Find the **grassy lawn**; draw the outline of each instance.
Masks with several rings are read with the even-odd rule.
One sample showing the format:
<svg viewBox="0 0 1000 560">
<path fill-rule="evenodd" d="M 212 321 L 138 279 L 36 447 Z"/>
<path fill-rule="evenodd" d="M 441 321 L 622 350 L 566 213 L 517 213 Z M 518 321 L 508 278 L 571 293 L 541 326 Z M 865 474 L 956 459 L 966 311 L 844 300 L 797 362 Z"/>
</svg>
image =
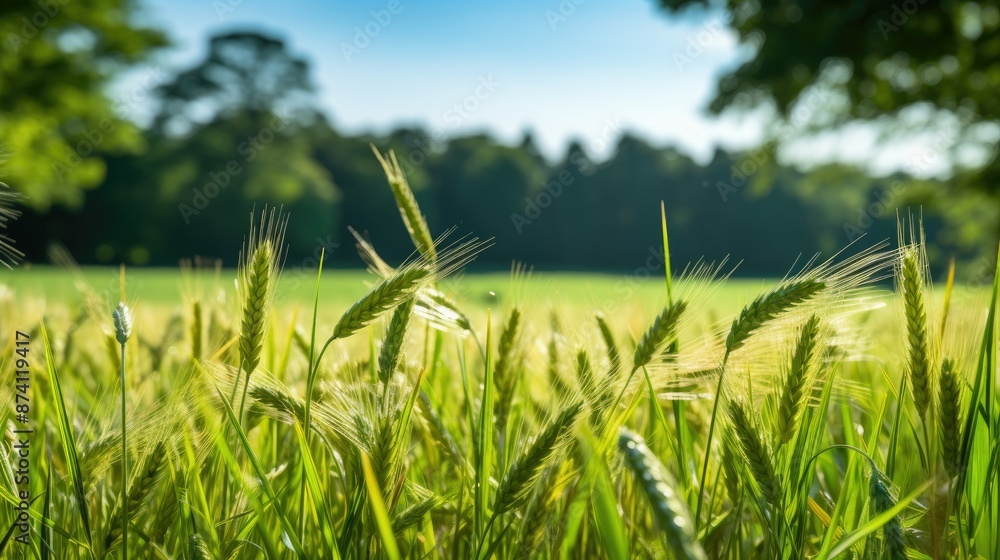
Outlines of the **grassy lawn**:
<svg viewBox="0 0 1000 560">
<path fill-rule="evenodd" d="M 661 305 L 665 300 L 665 284 L 662 276 L 646 277 L 612 273 L 538 272 L 515 278 L 509 273 L 491 272 L 487 273 L 468 273 L 445 280 L 443 288 L 474 309 L 498 309 L 515 302 L 531 308 L 581 308 L 611 312 L 627 309 L 629 313 Z M 156 308 L 175 307 L 180 300 L 196 295 L 215 297 L 221 289 L 233 293 L 236 273 L 232 268 L 219 271 L 183 272 L 179 269 L 159 268 L 128 268 L 126 272 L 126 293 L 129 304 Z M 119 268 L 110 267 L 86 267 L 74 274 L 58 267 L 33 265 L 13 271 L 0 271 L 0 284 L 5 284 L 20 298 L 43 298 L 51 302 L 70 304 L 80 300 L 81 283 L 107 296 L 110 305 L 115 304 L 120 282 Z M 329 269 L 324 271 L 320 295 L 321 306 L 335 308 L 334 313 L 338 313 L 358 299 L 376 278 L 364 270 Z M 776 281 L 770 280 L 730 279 L 713 293 L 710 307 L 721 316 L 732 314 L 749 298 Z M 277 291 L 278 306 L 311 307 L 315 285 L 315 272 L 292 269 L 283 272 Z"/>
</svg>

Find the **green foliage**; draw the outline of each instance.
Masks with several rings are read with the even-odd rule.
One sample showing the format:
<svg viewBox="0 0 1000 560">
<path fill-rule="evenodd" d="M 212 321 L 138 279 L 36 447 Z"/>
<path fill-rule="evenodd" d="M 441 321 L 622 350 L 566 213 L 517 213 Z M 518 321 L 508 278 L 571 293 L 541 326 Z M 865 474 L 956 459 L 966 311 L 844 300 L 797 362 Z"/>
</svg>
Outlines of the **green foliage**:
<svg viewBox="0 0 1000 560">
<path fill-rule="evenodd" d="M 743 110 L 768 104 L 776 106 L 781 116 L 799 128 L 814 126 L 825 130 L 848 121 L 865 121 L 886 129 L 884 116 L 920 107 L 925 118 L 916 127 L 953 117 L 958 123 L 952 132 L 942 133 L 962 145 L 983 147 L 992 142 L 977 140 L 971 130 L 1000 118 L 1000 104 L 993 92 L 1000 83 L 997 62 L 1000 58 L 1000 18 L 996 6 L 970 2 L 879 2 L 862 4 L 849 0 L 824 3 L 821 11 L 806 5 L 764 1 L 751 3 L 734 0 L 719 3 L 706 0 L 660 0 L 661 6 L 672 12 L 709 8 L 726 10 L 704 25 L 718 34 L 726 24 L 751 53 L 747 60 L 720 77 L 710 109 L 717 113 L 732 108 Z M 968 170 L 959 169 L 957 183 L 997 195 L 1000 161 L 992 152 L 983 166 Z M 915 128 L 901 119 L 893 127 L 900 137 L 912 132 Z M 926 111 L 928 106 L 943 111 L 946 115 Z M 692 62 L 674 58 L 678 65 Z"/>
<path fill-rule="evenodd" d="M 981 299 L 959 297 L 952 303 L 942 348 L 977 367 L 960 369 L 945 359 L 931 425 L 956 432 L 954 445 L 929 446 L 915 426 L 909 392 L 896 392 L 905 370 L 887 371 L 882 363 L 907 363 L 906 320 L 885 307 L 869 305 L 870 314 L 854 313 L 867 299 L 842 272 L 818 266 L 825 288 L 766 318 L 727 359 L 721 421 L 726 437 L 708 437 L 714 402 L 715 376 L 693 373 L 707 363 L 720 363 L 728 347 L 723 333 L 698 319 L 710 314 L 693 292 L 708 288 L 705 279 L 679 275 L 673 287 L 688 305 L 672 359 L 651 361 L 642 369 L 645 387 L 628 389 L 624 375 L 607 376 L 586 351 L 562 351 L 563 346 L 603 353 L 608 345 L 583 297 L 555 311 L 588 327 L 564 330 L 537 318 L 533 299 L 517 303 L 517 329 L 523 336 L 543 328 L 535 344 L 522 346 L 523 366 L 505 372 L 517 377 L 511 395 L 506 454 L 497 444 L 495 353 L 501 342 L 485 324 L 484 354 L 465 332 L 414 327 L 424 321 L 406 309 L 428 284 L 379 307 L 387 327 L 362 331 L 377 318 L 335 339 L 326 359 L 310 354 L 308 341 L 296 347 L 293 333 L 308 323 L 287 305 L 275 306 L 248 393 L 247 417 L 241 424 L 227 394 L 241 360 L 237 352 L 226 352 L 242 319 L 240 307 L 215 299 L 202 300 L 203 315 L 223 318 L 202 326 L 203 358 L 190 360 L 191 337 L 178 334 L 169 339 L 180 351 L 163 355 L 155 371 L 151 346 L 130 346 L 128 357 L 128 455 L 137 459 L 127 483 L 117 466 L 118 412 L 107 413 L 102 385 L 113 378 L 113 359 L 102 347 L 112 321 L 84 319 L 79 342 L 66 353 L 55 353 L 70 326 L 58 300 L 46 304 L 53 316 L 42 340 L 49 371 L 33 408 L 36 442 L 55 451 L 38 454 L 34 468 L 51 474 L 49 500 L 35 502 L 29 514 L 57 558 L 92 558 L 120 550 L 120 489 L 128 487 L 128 553 L 139 558 L 150 540 L 169 557 L 449 557 L 546 558 L 674 554 L 681 557 L 831 558 L 849 551 L 859 557 L 995 555 L 997 543 L 988 537 L 998 490 L 987 482 L 996 474 L 998 396 L 989 381 L 994 378 L 995 302 L 984 325 Z M 380 379 L 377 346 L 365 338 L 394 337 L 403 316 L 410 318 L 406 336 L 382 345 L 391 354 L 441 345 L 425 370 L 391 368 L 403 374 Z M 160 305 L 143 307 L 130 326 L 130 341 L 168 329 Z M 650 320 L 640 310 L 604 316 L 606 332 L 621 332 Z M 854 273 L 867 277 L 869 267 L 901 266 L 905 251 L 866 258 Z M 796 279 L 749 298 L 748 310 L 784 297 Z M 338 300 L 315 328 L 328 333 L 351 303 Z M 36 297 L 0 310 L 4 321 L 31 313 Z M 612 415 L 600 395 L 624 387 L 625 406 Z M 483 325 L 488 310 L 454 299 L 473 325 Z M 946 494 L 950 505 L 939 517 L 923 505 Z M 839 361 L 852 348 L 870 348 L 871 360 Z M 549 390 L 549 368 L 555 368 L 563 384 L 559 393 Z M 684 398 L 681 419 L 671 422 L 668 407 L 678 411 L 675 395 Z M 696 470 L 705 449 L 712 457 L 705 476 Z M 14 508 L 2 508 L 0 523 L 12 524 Z M 0 499 L 16 505 L 16 495 L 0 487 Z M 308 439 L 304 431 L 306 402 L 312 407 Z M 554 338 L 558 351 L 543 356 L 545 345 Z M 331 307 L 320 283 L 321 307 Z M 978 353 L 968 348 L 982 334 Z M 702 502 L 700 521 L 690 514 Z"/>
<path fill-rule="evenodd" d="M 84 0 L 68 2 L 43 2 L 11 0 L 0 8 L 0 154 L 12 156 L 0 171 L 2 179 L 25 195 L 24 204 L 41 211 L 57 204 L 78 207 L 83 199 L 83 191 L 100 185 L 105 178 L 106 166 L 103 154 L 141 150 L 145 140 L 130 119 L 140 112 L 139 99 L 148 97 L 150 85 L 141 86 L 114 99 L 106 92 L 115 73 L 141 64 L 154 49 L 166 45 L 166 38 L 158 31 L 136 24 L 137 1 L 131 0 Z M 157 84 L 166 78 L 162 69 L 151 67 L 140 70 L 144 84 Z"/>
</svg>

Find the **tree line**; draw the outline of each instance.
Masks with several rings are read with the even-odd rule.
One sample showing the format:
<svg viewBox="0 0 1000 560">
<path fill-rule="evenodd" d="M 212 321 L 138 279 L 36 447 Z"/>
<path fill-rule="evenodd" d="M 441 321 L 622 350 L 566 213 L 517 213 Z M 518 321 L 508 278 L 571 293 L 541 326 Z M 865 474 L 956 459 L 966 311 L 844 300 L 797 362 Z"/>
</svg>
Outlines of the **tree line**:
<svg viewBox="0 0 1000 560">
<path fill-rule="evenodd" d="M 71 135 L 69 156 L 42 160 L 59 188 L 33 185 L 44 194 L 9 231 L 29 260 L 44 261 L 48 246 L 62 244 L 83 264 L 174 265 L 181 259 L 203 256 L 233 264 L 253 208 L 278 204 L 293 216 L 287 234 L 289 264 L 311 257 L 322 246 L 334 265 L 359 265 L 347 225 L 363 233 L 386 258 L 397 262 L 409 256 L 412 247 L 395 214 L 393 198 L 372 150 L 394 151 L 433 230 L 493 239 L 493 247 L 478 260 L 479 265 L 506 268 L 515 260 L 544 268 L 629 270 L 639 268 L 660 246 L 659 203 L 665 203 L 677 263 L 726 258 L 743 261 L 740 274 L 781 276 L 795 256 L 834 252 L 867 235 L 857 248 L 895 237 L 897 214 L 920 208 L 931 244 L 931 260 L 939 265 L 952 255 L 965 262 L 989 251 L 997 231 L 997 203 L 988 191 L 950 189 L 947 183 L 902 176 L 874 178 L 846 165 L 828 165 L 802 170 L 779 164 L 773 142 L 747 153 L 716 152 L 708 162 L 698 162 L 671 146 L 656 146 L 624 130 L 606 161 L 593 161 L 582 140 L 571 143 L 556 162 L 541 156 L 529 131 L 513 146 L 482 133 L 443 139 L 419 128 L 401 128 L 385 135 L 342 135 L 313 104 L 308 64 L 288 50 L 283 40 L 253 32 L 233 32 L 212 37 L 207 58 L 193 67 L 153 80 L 149 93 L 159 110 L 145 129 L 98 118 Z M 94 165 L 104 169 L 97 179 L 84 184 Z"/>
</svg>

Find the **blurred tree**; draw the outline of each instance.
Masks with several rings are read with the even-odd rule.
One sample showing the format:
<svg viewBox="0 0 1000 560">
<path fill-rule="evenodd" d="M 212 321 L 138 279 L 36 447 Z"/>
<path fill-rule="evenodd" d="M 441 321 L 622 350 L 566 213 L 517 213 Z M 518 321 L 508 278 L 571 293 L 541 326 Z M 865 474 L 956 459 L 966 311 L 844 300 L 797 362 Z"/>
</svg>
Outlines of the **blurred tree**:
<svg viewBox="0 0 1000 560">
<path fill-rule="evenodd" d="M 309 96 L 312 90 L 307 62 L 291 53 L 283 40 L 252 31 L 238 31 L 214 36 L 210 39 L 207 57 L 199 64 L 178 74 L 173 80 L 160 86 L 157 93 L 163 103 L 154 123 L 155 129 L 172 133 L 182 133 L 198 122 L 205 122 L 213 118 L 245 113 L 255 117 L 262 115 L 305 109 L 310 113 Z"/>
<path fill-rule="evenodd" d="M 147 186 L 154 185 L 155 196 L 172 217 L 162 225 L 161 241 L 169 238 L 169 244 L 161 245 L 166 253 L 195 250 L 206 255 L 230 255 L 243 237 L 251 209 L 268 204 L 282 207 L 296 218 L 297 228 L 289 228 L 287 240 L 291 248 L 289 264 L 308 257 L 333 231 L 338 222 L 337 205 L 340 194 L 327 169 L 313 157 L 309 127 L 319 119 L 311 103 L 308 63 L 291 53 L 282 40 L 255 32 L 232 32 L 210 38 L 207 58 L 195 66 L 182 72 L 156 90 L 162 104 L 148 137 L 157 150 L 144 169 Z M 135 191 L 138 187 L 123 184 L 117 188 Z"/>
<path fill-rule="evenodd" d="M 1000 131 L 1000 98 L 996 94 L 1000 84 L 1000 10 L 995 2 L 902 0 L 872 2 L 841 0 L 820 3 L 789 0 L 658 0 L 669 11 L 725 8 L 717 18 L 732 28 L 751 54 L 745 62 L 721 77 L 709 109 L 717 114 L 727 109 L 748 109 L 770 104 L 799 131 L 816 132 L 810 123 L 825 130 L 850 121 L 873 123 L 884 132 L 904 135 L 915 131 L 940 130 L 940 153 L 956 167 L 956 183 L 998 195 L 1000 191 L 1000 169 L 996 149 Z M 788 140 L 788 126 L 776 134 Z"/>
<path fill-rule="evenodd" d="M 2 169 L 0 178 L 25 195 L 24 203 L 42 211 L 54 204 L 77 206 L 82 199 L 82 191 L 99 184 L 104 179 L 105 165 L 100 153 L 135 151 L 142 146 L 142 137 L 127 119 L 136 98 L 145 94 L 158 80 L 158 70 L 149 70 L 139 78 L 139 85 L 116 99 L 111 99 L 106 91 L 110 80 L 120 72 L 143 60 L 151 50 L 167 43 L 165 36 L 158 31 L 136 25 L 137 2 L 129 0 L 78 0 L 72 1 L 4 0 L 0 5 L 0 144 L 10 154 L 10 162 Z"/>
<path fill-rule="evenodd" d="M 473 232 L 481 238 L 493 238 L 494 246 L 489 250 L 494 261 L 505 264 L 532 256 L 532 245 L 522 240 L 519 225 L 521 219 L 535 220 L 555 201 L 551 197 L 540 205 L 535 196 L 548 175 L 547 170 L 533 155 L 518 148 L 498 144 L 492 137 L 477 134 L 453 139 L 447 144 L 447 150 L 434 160 L 431 171 L 438 184 L 438 205 L 445 222 L 460 227 L 463 232 Z"/>
</svg>

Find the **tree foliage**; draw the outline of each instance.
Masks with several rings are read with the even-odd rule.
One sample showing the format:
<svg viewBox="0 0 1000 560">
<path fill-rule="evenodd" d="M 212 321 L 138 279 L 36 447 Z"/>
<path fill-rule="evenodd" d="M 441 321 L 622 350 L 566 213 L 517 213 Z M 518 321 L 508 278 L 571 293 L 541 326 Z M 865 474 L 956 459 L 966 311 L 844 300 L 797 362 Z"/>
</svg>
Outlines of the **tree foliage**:
<svg viewBox="0 0 1000 560">
<path fill-rule="evenodd" d="M 25 195 L 25 204 L 43 210 L 54 204 L 77 205 L 82 201 L 83 190 L 97 186 L 106 176 L 103 154 L 142 149 L 142 136 L 128 119 L 159 76 L 158 69 L 145 69 L 136 87 L 112 98 L 108 93 L 108 84 L 118 73 L 143 61 L 152 50 L 167 43 L 162 33 L 135 24 L 136 2 L 129 0 L 6 0 L 0 4 L 0 145 L 10 158 L 0 171 L 0 178 Z"/>
<path fill-rule="evenodd" d="M 785 119 L 793 118 L 797 109 L 807 104 L 809 95 L 823 89 L 831 94 L 819 107 L 822 116 L 815 121 L 826 130 L 839 123 L 864 121 L 903 135 L 948 123 L 939 150 L 957 166 L 958 182 L 998 194 L 1000 173 L 996 157 L 997 128 L 1000 117 L 1000 99 L 994 94 L 1000 86 L 1000 10 L 993 2 L 905 0 L 871 2 L 844 0 L 819 3 L 757 0 L 659 0 L 664 8 L 672 12 L 724 8 L 721 17 L 751 52 L 750 58 L 718 79 L 717 89 L 709 109 L 716 114 L 728 109 L 744 110 L 771 103 Z M 978 161 L 968 164 L 961 155 L 975 149 Z"/>
</svg>

